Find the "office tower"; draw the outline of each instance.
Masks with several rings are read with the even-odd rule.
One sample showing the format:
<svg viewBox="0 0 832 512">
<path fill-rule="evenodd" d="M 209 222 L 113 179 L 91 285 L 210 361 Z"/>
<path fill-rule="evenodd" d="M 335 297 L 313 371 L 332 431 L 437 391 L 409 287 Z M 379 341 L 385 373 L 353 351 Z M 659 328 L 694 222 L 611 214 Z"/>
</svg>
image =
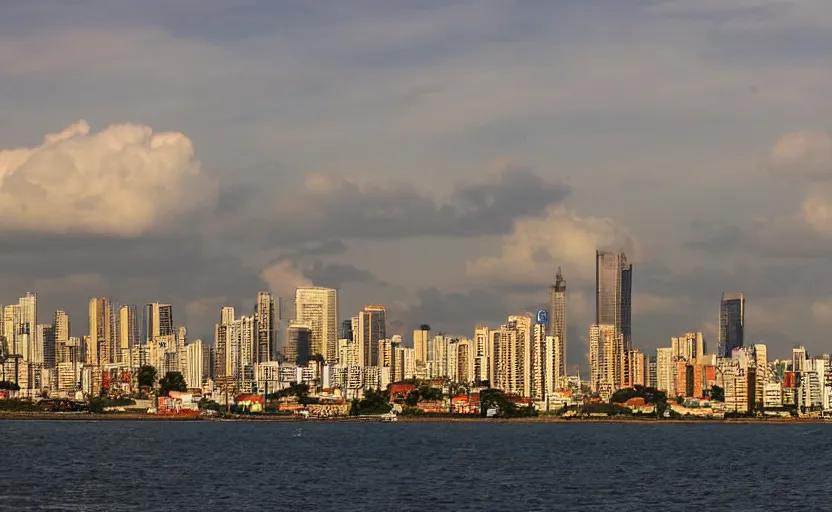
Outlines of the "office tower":
<svg viewBox="0 0 832 512">
<path fill-rule="evenodd" d="M 743 293 L 723 293 L 721 300 L 719 322 L 719 354 L 721 357 L 730 358 L 733 350 L 744 346 L 744 317 L 745 301 Z"/>
<path fill-rule="evenodd" d="M 527 397 L 531 396 L 531 319 L 527 316 L 517 316 L 513 315 L 508 317 L 508 321 L 498 330 L 493 332 L 492 338 L 494 345 L 492 351 L 494 363 L 494 381 L 491 386 L 501 389 L 507 393 L 512 393 Z"/>
<path fill-rule="evenodd" d="M 477 326 L 474 331 L 473 348 L 473 381 L 476 383 L 487 381 L 491 382 L 492 378 L 492 369 L 491 365 L 493 344 L 490 333 L 490 329 L 486 326 Z"/>
<path fill-rule="evenodd" d="M 119 352 L 117 362 L 125 365 L 132 366 L 132 357 L 133 347 L 139 344 L 139 327 L 135 305 L 123 305 L 119 307 L 118 316 L 118 344 Z"/>
<path fill-rule="evenodd" d="M 172 307 L 170 304 L 150 303 L 145 305 L 145 334 L 145 341 L 153 340 L 163 336 L 171 336 L 176 335 L 172 315 Z"/>
<path fill-rule="evenodd" d="M 103 365 L 111 362 L 111 357 L 110 350 L 114 337 L 112 303 L 107 297 L 91 299 L 89 305 L 89 341 L 86 347 L 86 363 L 93 365 Z"/>
<path fill-rule="evenodd" d="M 380 305 L 366 305 L 364 309 L 358 314 L 358 338 L 360 359 L 359 364 L 364 367 L 369 366 L 378 366 L 378 347 L 379 341 L 386 338 L 386 310 L 384 306 Z"/>
<path fill-rule="evenodd" d="M 312 355 L 320 355 L 327 361 L 337 361 L 338 324 L 337 313 L 337 295 L 335 289 L 319 287 L 297 287 L 295 298 L 295 320 L 308 326 L 312 331 L 312 344 L 310 348 Z"/>
<path fill-rule="evenodd" d="M 554 345 L 552 354 L 555 365 L 554 372 L 554 385 L 558 387 L 563 386 L 566 376 L 567 319 L 567 313 L 566 282 L 564 278 L 560 267 L 558 267 L 556 274 L 554 283 L 550 286 L 550 309 L 548 317 L 549 325 L 549 329 L 548 334 L 554 338 Z"/>
<path fill-rule="evenodd" d="M 627 378 L 622 372 L 623 346 L 623 334 L 617 333 L 614 325 L 606 324 L 590 325 L 589 347 L 590 385 L 593 391 L 599 394 L 602 398 L 607 399 L 619 388 L 623 378 Z"/>
<path fill-rule="evenodd" d="M 257 362 L 266 362 L 270 361 L 277 348 L 275 308 L 275 301 L 273 296 L 267 292 L 262 291 L 258 293 L 256 311 L 255 315 L 257 322 Z"/>
<path fill-rule="evenodd" d="M 631 301 L 632 287 L 632 264 L 628 263 L 625 253 L 615 253 L 604 251 L 596 251 L 596 325 L 613 325 L 616 334 L 622 334 L 625 350 L 631 350 L 631 327 L 632 305 Z"/>
<path fill-rule="evenodd" d="M 310 326 L 296 321 L 290 323 L 287 331 L 285 356 L 288 362 L 300 366 L 307 366 L 312 355 L 313 331 Z"/>
<path fill-rule="evenodd" d="M 185 367 L 186 371 L 183 375 L 187 384 L 188 388 L 192 389 L 201 388 L 203 384 L 206 347 L 202 340 L 196 340 L 186 346 L 186 351 L 187 357 Z"/>
<path fill-rule="evenodd" d="M 426 324 L 422 324 L 418 329 L 413 331 L 413 346 L 415 354 L 417 368 L 422 368 L 426 367 L 428 358 L 428 342 L 430 338 L 430 326 Z"/>
</svg>

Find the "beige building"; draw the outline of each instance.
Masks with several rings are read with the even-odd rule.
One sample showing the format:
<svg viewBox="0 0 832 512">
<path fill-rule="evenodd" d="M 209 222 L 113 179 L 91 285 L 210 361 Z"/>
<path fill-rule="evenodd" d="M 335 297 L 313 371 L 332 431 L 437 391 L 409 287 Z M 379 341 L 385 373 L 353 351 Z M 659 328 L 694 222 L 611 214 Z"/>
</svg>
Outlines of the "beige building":
<svg viewBox="0 0 832 512">
<path fill-rule="evenodd" d="M 312 331 L 312 344 L 311 348 L 313 355 L 319 354 L 329 362 L 336 362 L 338 355 L 338 327 L 337 296 L 335 289 L 320 287 L 297 287 L 295 295 L 295 320 L 309 326 Z"/>
</svg>

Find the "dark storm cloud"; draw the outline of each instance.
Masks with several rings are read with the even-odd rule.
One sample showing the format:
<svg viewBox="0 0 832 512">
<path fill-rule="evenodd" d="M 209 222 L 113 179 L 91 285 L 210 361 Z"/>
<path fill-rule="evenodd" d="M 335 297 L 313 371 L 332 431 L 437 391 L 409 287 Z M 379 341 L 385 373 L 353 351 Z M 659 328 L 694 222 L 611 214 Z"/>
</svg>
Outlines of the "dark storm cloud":
<svg viewBox="0 0 832 512">
<path fill-rule="evenodd" d="M 271 240 L 275 246 L 332 238 L 386 239 L 419 236 L 475 236 L 504 234 L 510 232 L 514 220 L 519 217 L 541 215 L 548 206 L 561 203 L 570 193 L 570 187 L 561 182 L 544 178 L 525 168 L 511 166 L 483 181 L 457 183 L 446 202 L 439 202 L 406 184 L 387 186 L 376 185 L 362 187 L 345 179 L 329 176 L 314 176 L 303 192 L 280 199 Z"/>
<path fill-rule="evenodd" d="M 63 309 L 69 312 L 79 334 L 84 334 L 87 321 L 86 310 L 89 299 L 94 296 L 107 296 L 119 303 L 169 302 L 174 305 L 177 322 L 184 321 L 184 306 L 191 301 L 206 297 L 225 297 L 229 304 L 249 305 L 254 303 L 257 292 L 266 288 L 257 272 L 244 268 L 236 256 L 209 252 L 197 236 L 150 236 L 138 239 L 98 236 L 19 235 L 3 236 L 0 242 L 0 278 L 5 283 L 0 298 L 6 304 L 27 291 L 39 293 L 41 318 L 50 318 L 55 309 Z M 211 338 L 206 326 L 189 322 L 189 326 L 200 336 Z"/>
<path fill-rule="evenodd" d="M 318 286 L 340 289 L 347 283 L 371 283 L 381 285 L 387 284 L 377 278 L 369 271 L 347 264 L 328 264 L 319 260 L 315 260 L 301 267 L 302 274 Z"/>
<path fill-rule="evenodd" d="M 804 222 L 796 219 L 785 220 L 750 223 L 744 226 L 732 225 L 722 225 L 697 228 L 698 233 L 685 242 L 685 246 L 703 253 L 723 256 L 730 253 L 743 254 L 756 257 L 810 259 L 832 257 L 832 239 L 821 236 Z"/>
</svg>

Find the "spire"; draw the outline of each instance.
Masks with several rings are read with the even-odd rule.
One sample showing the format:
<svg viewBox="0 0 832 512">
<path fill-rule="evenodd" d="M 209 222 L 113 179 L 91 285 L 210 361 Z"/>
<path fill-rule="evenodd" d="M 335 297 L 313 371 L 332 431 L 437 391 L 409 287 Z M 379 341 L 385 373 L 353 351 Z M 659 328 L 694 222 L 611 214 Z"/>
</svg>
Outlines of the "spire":
<svg viewBox="0 0 832 512">
<path fill-rule="evenodd" d="M 552 289 L 557 292 L 561 292 L 565 291 L 566 287 L 566 282 L 563 276 L 562 270 L 560 266 L 558 266 L 556 274 L 555 279 L 552 285 Z"/>
</svg>

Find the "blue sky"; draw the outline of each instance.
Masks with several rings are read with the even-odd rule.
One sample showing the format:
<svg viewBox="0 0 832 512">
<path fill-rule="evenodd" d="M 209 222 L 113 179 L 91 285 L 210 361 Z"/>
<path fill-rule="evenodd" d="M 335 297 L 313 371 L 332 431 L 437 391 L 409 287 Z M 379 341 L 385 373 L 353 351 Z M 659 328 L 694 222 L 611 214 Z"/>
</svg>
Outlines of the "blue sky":
<svg viewBox="0 0 832 512">
<path fill-rule="evenodd" d="M 0 252 L 4 302 L 33 289 L 42 295 L 42 314 L 63 306 L 83 332 L 86 299 L 106 294 L 121 302 L 173 301 L 179 319 L 196 335 L 207 337 L 223 303 L 249 309 L 261 287 L 284 294 L 300 281 L 339 287 L 343 316 L 373 301 L 387 303 L 398 330 L 426 322 L 448 333 L 471 334 L 475 323 L 498 325 L 506 316 L 541 306 L 556 267 L 561 264 L 570 286 L 571 360 L 580 359 L 592 312 L 592 253 L 597 245 L 627 246 L 635 263 L 634 342 L 649 350 L 688 330 L 702 329 L 712 344 L 721 291 L 746 291 L 750 341 L 765 340 L 777 356 L 800 342 L 816 353 L 830 350 L 824 334 L 832 320 L 832 283 L 824 262 L 832 253 L 832 142 L 828 136 L 832 97 L 832 4 L 818 0 L 338 2 L 265 1 L 74 1 L 10 2 L 0 16 L 0 155 L 0 212 L 8 248 Z M 45 138 L 83 119 L 90 125 L 66 142 L 43 143 Z M 179 134 L 155 139 L 137 127 Z M 26 165 L 10 157 L 13 148 L 25 148 Z M 126 123 L 137 126 L 108 132 L 108 125 Z"/>
</svg>

